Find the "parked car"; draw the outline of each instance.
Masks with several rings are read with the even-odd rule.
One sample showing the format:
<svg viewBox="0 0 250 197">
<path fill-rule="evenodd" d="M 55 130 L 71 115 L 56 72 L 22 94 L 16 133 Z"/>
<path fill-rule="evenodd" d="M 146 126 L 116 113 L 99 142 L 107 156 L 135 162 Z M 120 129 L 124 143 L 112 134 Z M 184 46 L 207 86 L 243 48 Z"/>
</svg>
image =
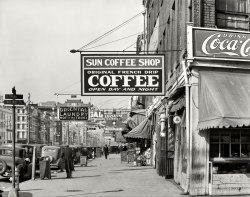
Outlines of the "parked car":
<svg viewBox="0 0 250 197">
<path fill-rule="evenodd" d="M 15 165 L 16 167 L 19 171 L 19 175 L 20 179 L 29 178 L 31 178 L 32 172 L 32 164 L 25 149 L 24 148 L 16 147 L 15 150 Z M 12 176 L 12 168 L 13 164 L 12 151 L 12 147 L 7 145 L 8 146 L 3 146 L 0 146 L 0 175 L 4 177 L 8 177 L 11 178 Z"/>
<path fill-rule="evenodd" d="M 42 146 L 42 150 L 41 159 L 45 159 L 46 161 L 46 159 L 50 161 L 50 167 L 53 168 L 61 169 L 62 167 L 62 161 L 60 157 L 62 152 L 62 147 L 56 146 L 44 146 L 43 148 Z"/>
<path fill-rule="evenodd" d="M 17 143 L 16 142 L 15 147 L 22 148 L 24 148 L 26 150 L 27 158 L 29 158 L 30 162 L 33 162 L 33 152 L 35 146 L 36 148 L 35 160 L 36 164 L 36 169 L 39 169 L 39 160 L 41 156 L 41 148 L 45 145 L 39 144 L 21 144 Z M 6 144 L 6 146 L 8 146 L 12 147 L 12 144 Z"/>
</svg>

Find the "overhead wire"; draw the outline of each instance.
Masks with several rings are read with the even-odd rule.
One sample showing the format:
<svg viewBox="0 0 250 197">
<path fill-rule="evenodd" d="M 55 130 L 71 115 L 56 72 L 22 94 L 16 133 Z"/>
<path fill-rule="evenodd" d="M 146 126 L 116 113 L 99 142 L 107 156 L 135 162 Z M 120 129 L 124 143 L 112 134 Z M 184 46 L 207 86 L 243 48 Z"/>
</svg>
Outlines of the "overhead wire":
<svg viewBox="0 0 250 197">
<path fill-rule="evenodd" d="M 119 29 L 136 18 L 142 14 L 143 13 L 145 12 L 143 11 L 142 11 L 131 18 L 122 23 L 114 28 L 113 28 L 107 32 L 93 40 L 85 45 L 78 49 L 78 51 L 84 51 L 82 50 L 89 46 L 97 42 L 103 38 L 107 36 L 115 31 Z"/>
<path fill-rule="evenodd" d="M 119 39 L 115 40 L 105 43 L 98 45 L 85 49 L 86 50 L 92 49 L 95 48 L 109 44 L 122 40 L 132 37 L 136 35 L 139 35 L 143 32 L 138 32 L 140 33 L 133 34 Z"/>
<path fill-rule="evenodd" d="M 64 91 L 69 88 L 79 83 L 80 83 L 80 81 L 76 81 L 78 82 L 75 82 L 72 84 L 61 90 L 56 93 L 57 94 L 62 93 L 62 91 Z"/>
<path fill-rule="evenodd" d="M 108 101 L 110 102 L 104 101 L 98 104 L 99 105 L 107 104 L 112 103 L 119 103 L 119 102 L 127 100 L 128 99 L 123 97 L 121 100 L 115 102 L 114 100 Z M 117 99 L 117 98 L 116 97 L 116 99 Z"/>
<path fill-rule="evenodd" d="M 133 43 L 124 49 L 123 51 L 125 51 L 137 43 L 138 42 L 135 42 Z"/>
</svg>

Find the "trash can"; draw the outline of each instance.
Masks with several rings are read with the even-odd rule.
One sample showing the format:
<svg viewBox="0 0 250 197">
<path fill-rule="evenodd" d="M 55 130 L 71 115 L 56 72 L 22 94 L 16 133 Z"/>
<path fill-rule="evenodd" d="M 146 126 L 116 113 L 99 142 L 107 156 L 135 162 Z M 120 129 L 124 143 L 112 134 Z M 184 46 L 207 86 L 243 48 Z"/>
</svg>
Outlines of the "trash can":
<svg viewBox="0 0 250 197">
<path fill-rule="evenodd" d="M 50 163 L 48 160 L 42 160 L 39 162 L 40 174 L 40 178 L 42 179 L 46 178 L 51 179 L 51 176 Z"/>
</svg>

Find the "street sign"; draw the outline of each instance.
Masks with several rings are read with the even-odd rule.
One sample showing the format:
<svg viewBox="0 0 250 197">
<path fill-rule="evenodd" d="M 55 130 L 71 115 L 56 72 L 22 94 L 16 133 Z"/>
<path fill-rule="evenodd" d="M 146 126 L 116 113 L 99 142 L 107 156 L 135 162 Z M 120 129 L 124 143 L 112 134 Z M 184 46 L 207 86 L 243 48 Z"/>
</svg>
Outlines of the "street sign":
<svg viewBox="0 0 250 197">
<path fill-rule="evenodd" d="M 22 95 L 18 94 L 20 95 L 9 94 L 5 94 L 5 99 L 23 99 L 23 95 Z"/>
<path fill-rule="evenodd" d="M 24 101 L 22 100 L 4 100 L 4 104 L 7 105 L 25 105 Z"/>
</svg>

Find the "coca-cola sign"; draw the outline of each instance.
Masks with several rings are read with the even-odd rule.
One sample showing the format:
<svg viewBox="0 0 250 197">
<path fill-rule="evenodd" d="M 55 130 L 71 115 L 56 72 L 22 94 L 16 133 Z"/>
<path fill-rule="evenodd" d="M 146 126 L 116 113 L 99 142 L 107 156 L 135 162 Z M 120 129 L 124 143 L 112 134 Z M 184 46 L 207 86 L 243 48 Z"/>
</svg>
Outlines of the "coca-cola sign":
<svg viewBox="0 0 250 197">
<path fill-rule="evenodd" d="M 194 43 L 193 54 L 194 58 L 203 57 L 216 58 L 220 58 L 239 59 L 250 60 L 250 33 L 246 32 L 225 31 L 221 30 L 214 29 L 210 30 L 206 29 L 195 29 L 194 27 L 193 31 L 194 35 L 193 40 L 194 38 Z"/>
</svg>

